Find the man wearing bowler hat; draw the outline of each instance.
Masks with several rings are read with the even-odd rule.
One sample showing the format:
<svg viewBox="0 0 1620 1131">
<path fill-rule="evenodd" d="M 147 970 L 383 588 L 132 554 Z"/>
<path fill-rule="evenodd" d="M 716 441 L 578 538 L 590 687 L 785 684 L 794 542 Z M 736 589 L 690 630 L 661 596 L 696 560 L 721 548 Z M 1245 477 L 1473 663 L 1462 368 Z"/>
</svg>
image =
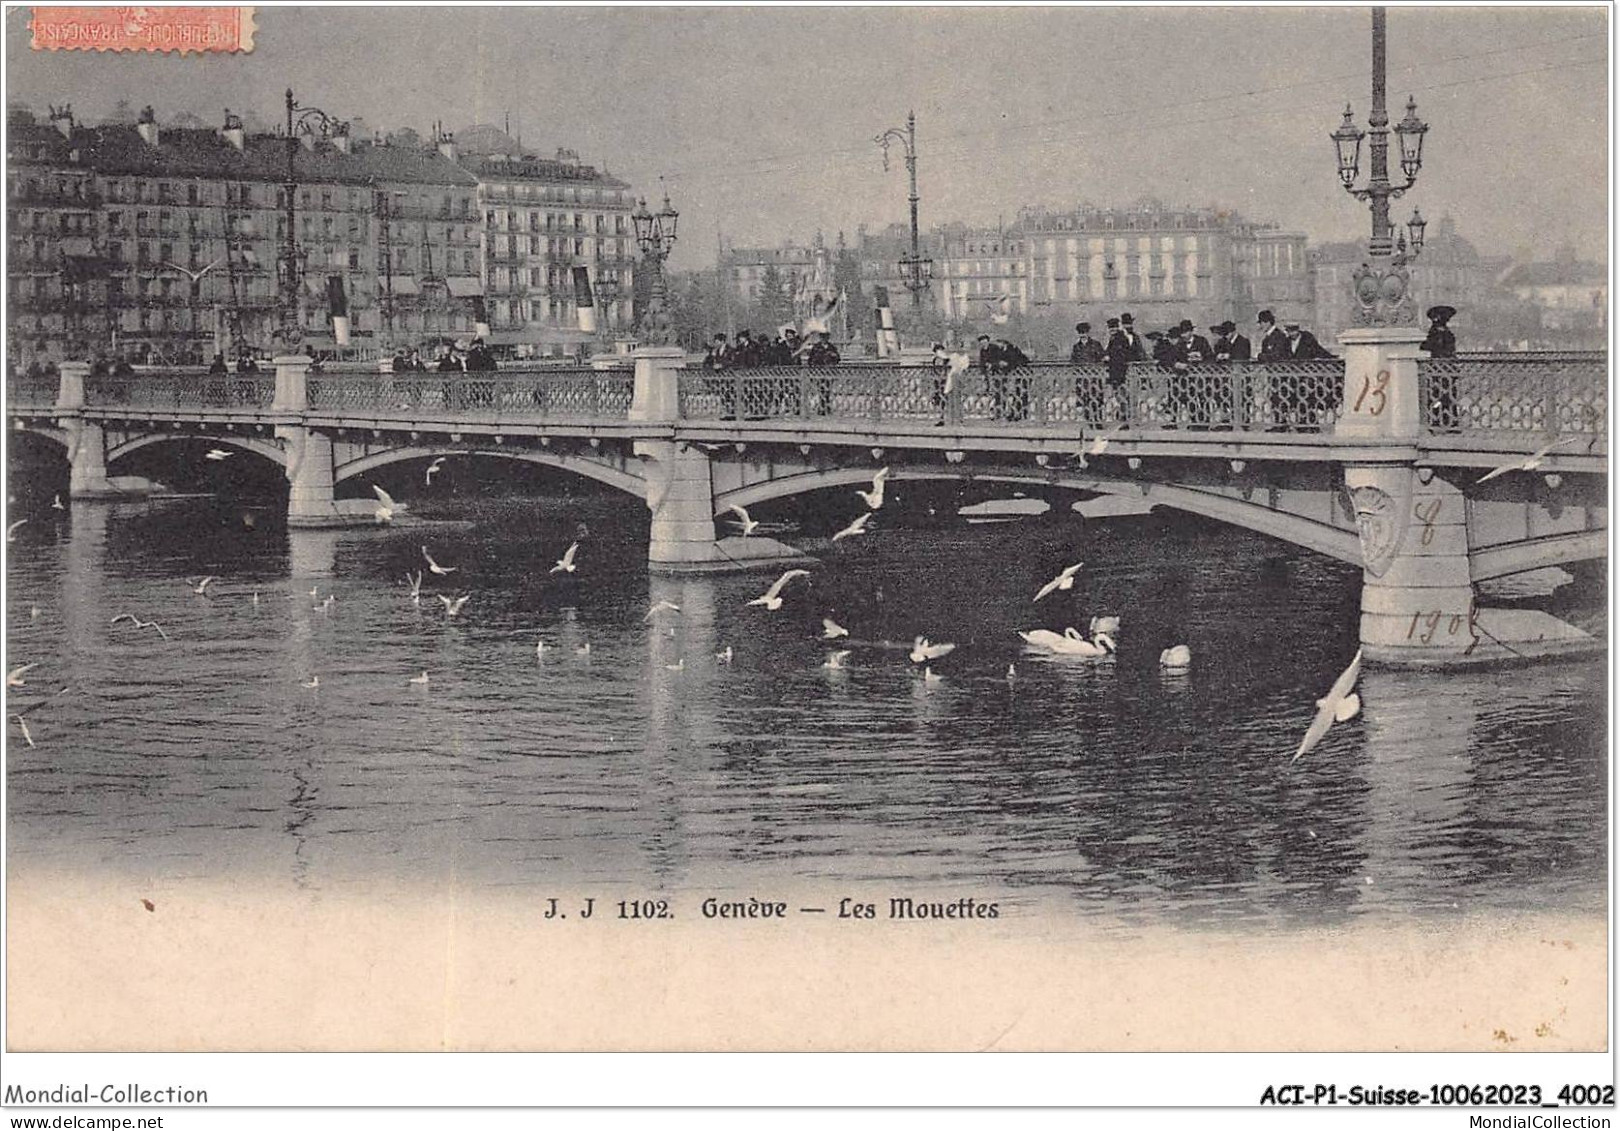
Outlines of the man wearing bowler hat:
<svg viewBox="0 0 1620 1131">
<path fill-rule="evenodd" d="M 1272 311 L 1268 309 L 1259 311 L 1257 322 L 1260 332 L 1257 360 L 1263 363 L 1285 362 L 1291 359 L 1292 353 L 1286 334 L 1277 324 Z M 1268 375 L 1266 379 L 1268 384 L 1267 405 L 1267 431 L 1284 430 L 1287 413 L 1287 406 L 1278 377 Z"/>
<path fill-rule="evenodd" d="M 1211 344 L 1213 358 L 1217 363 L 1248 362 L 1251 356 L 1251 345 L 1248 338 L 1238 333 L 1234 321 L 1226 320 L 1209 328 L 1217 336 Z M 1231 369 L 1232 388 L 1231 423 L 1241 428 L 1250 422 L 1252 393 L 1247 368 L 1241 364 Z"/>
<path fill-rule="evenodd" d="M 1126 409 L 1126 388 L 1128 371 L 1131 363 L 1141 358 L 1139 341 L 1122 324 L 1121 318 L 1116 317 L 1107 319 L 1108 337 L 1104 350 L 1109 390 L 1118 407 L 1112 415 L 1122 420 L 1128 417 Z"/>
</svg>

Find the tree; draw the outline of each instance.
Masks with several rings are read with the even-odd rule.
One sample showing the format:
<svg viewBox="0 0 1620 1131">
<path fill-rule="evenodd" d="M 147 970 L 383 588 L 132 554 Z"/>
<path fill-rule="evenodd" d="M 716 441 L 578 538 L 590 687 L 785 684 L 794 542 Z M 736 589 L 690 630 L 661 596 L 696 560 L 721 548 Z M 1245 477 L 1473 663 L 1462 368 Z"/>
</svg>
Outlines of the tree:
<svg viewBox="0 0 1620 1131">
<path fill-rule="evenodd" d="M 767 264 L 761 276 L 759 292 L 755 305 L 763 329 L 768 333 L 792 317 L 792 307 L 781 273 L 774 264 Z"/>
</svg>

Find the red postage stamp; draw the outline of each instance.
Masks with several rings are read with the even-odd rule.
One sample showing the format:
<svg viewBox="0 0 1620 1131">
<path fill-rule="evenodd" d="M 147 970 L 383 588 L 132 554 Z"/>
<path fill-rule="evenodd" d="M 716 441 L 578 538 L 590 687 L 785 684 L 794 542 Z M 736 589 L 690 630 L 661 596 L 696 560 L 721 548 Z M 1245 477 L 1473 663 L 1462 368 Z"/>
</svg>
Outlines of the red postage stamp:
<svg viewBox="0 0 1620 1131">
<path fill-rule="evenodd" d="M 35 7 L 32 11 L 32 48 L 47 50 L 251 52 L 255 28 L 253 7 Z"/>
</svg>

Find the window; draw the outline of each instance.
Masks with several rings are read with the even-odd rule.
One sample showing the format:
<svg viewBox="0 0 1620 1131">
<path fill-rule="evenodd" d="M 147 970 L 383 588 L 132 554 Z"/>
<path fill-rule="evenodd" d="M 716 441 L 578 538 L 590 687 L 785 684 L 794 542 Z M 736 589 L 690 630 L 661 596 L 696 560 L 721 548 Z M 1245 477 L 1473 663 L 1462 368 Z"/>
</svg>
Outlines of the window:
<svg viewBox="0 0 1620 1131">
<path fill-rule="evenodd" d="M 351 270 L 357 270 L 360 265 L 360 258 L 358 249 L 351 247 L 348 252 L 347 260 L 348 266 Z"/>
<path fill-rule="evenodd" d="M 187 187 L 187 202 L 192 205 L 197 205 L 200 201 L 200 197 L 199 186 L 195 183 L 190 183 Z"/>
<path fill-rule="evenodd" d="M 162 243 L 159 248 L 159 263 L 166 263 L 172 262 L 174 257 L 173 252 L 173 245 L 169 243 Z"/>
</svg>

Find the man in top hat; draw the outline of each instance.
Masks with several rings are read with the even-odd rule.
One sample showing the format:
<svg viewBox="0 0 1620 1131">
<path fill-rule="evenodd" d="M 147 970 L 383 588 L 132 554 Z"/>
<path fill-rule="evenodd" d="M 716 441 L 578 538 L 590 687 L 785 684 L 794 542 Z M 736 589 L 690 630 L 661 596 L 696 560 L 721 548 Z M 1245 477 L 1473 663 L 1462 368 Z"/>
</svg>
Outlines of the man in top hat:
<svg viewBox="0 0 1620 1131">
<path fill-rule="evenodd" d="M 1075 390 L 1083 421 L 1100 424 L 1103 405 L 1103 384 L 1097 375 L 1077 374 L 1075 380 Z M 1087 322 L 1076 323 L 1077 340 L 1071 348 L 1070 363 L 1077 366 L 1101 364 L 1105 359 L 1104 345 L 1091 337 L 1091 325 Z"/>
<path fill-rule="evenodd" d="M 1144 359 L 1140 341 L 1124 325 L 1121 318 L 1107 318 L 1108 339 L 1104 348 L 1108 386 L 1119 404 L 1119 419 L 1126 418 L 1124 402 L 1128 372 L 1131 362 Z"/>
<path fill-rule="evenodd" d="M 1431 423 L 1442 430 L 1456 431 L 1460 424 L 1456 407 L 1456 374 L 1436 370 L 1430 380 L 1434 398 L 1428 408 Z M 1448 324 L 1456 312 L 1452 306 L 1436 305 L 1426 311 L 1425 316 L 1430 322 L 1426 338 L 1417 348 L 1428 353 L 1431 358 L 1453 358 L 1456 353 L 1456 339 Z"/>
</svg>

